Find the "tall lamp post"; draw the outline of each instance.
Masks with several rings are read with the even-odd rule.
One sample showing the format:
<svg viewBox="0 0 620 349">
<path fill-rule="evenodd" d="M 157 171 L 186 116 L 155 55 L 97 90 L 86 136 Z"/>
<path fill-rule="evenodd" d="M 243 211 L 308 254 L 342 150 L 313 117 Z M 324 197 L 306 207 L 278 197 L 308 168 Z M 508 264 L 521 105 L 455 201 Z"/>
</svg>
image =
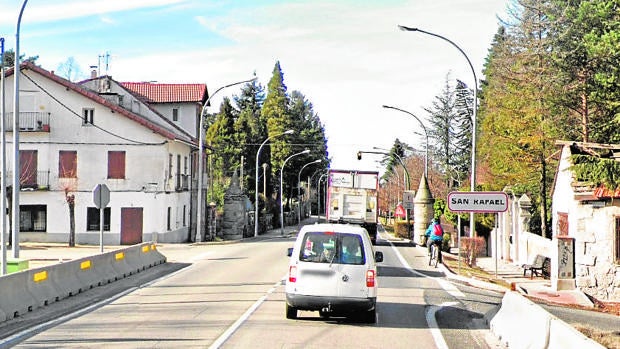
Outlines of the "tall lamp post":
<svg viewBox="0 0 620 349">
<path fill-rule="evenodd" d="M 328 172 L 321 174 L 318 179 L 317 184 L 317 220 L 320 224 L 320 218 L 321 204 L 320 206 L 321 198 L 321 184 L 322 178 L 327 176 L 328 174 Z M 324 209 L 326 209 L 326 204 L 323 206 L 325 206 Z"/>
<path fill-rule="evenodd" d="M 225 88 L 254 81 L 258 78 L 254 76 L 254 78 L 229 84 L 219 88 L 212 94 L 208 98 L 202 107 L 200 115 L 199 126 L 199 143 L 198 166 L 197 173 L 198 171 L 198 183 L 196 225 L 196 241 L 202 241 L 202 232 L 201 225 L 202 209 L 203 173 L 204 132 L 204 115 L 211 99 L 214 96 L 220 91 Z"/>
<path fill-rule="evenodd" d="M 396 107 L 385 105 L 383 105 L 383 108 L 396 110 L 407 114 L 411 116 L 417 120 L 419 122 L 423 129 L 425 134 L 426 140 L 425 153 L 425 157 L 424 174 L 428 179 L 428 154 L 429 140 L 429 136 L 426 128 L 422 121 L 415 115 L 412 113 L 402 109 Z"/>
<path fill-rule="evenodd" d="M 303 170 L 308 166 L 314 164 L 319 163 L 323 160 L 319 159 L 318 159 L 303 165 L 298 174 L 298 180 L 297 184 L 298 190 L 298 223 L 301 223 L 301 203 L 300 196 L 301 198 L 300 189 L 300 177 Z"/>
<path fill-rule="evenodd" d="M 2 174 L 6 174 L 6 144 L 5 121 L 5 80 L 4 57 L 4 38 L 0 38 L 0 76 L 1 80 L 0 91 L 0 131 L 1 143 L 0 158 Z M 2 214 L 0 233 L 2 234 L 0 238 L 1 247 L 2 261 L 0 272 L 0 276 L 6 274 L 7 261 L 6 238 L 6 214 Z M 0 199 L 0 212 L 6 212 L 6 185 L 6 175 L 1 175 L 0 180 Z"/>
<path fill-rule="evenodd" d="M 280 173 L 280 217 L 281 231 L 281 235 L 284 235 L 284 227 L 283 206 L 283 171 L 286 164 L 290 159 L 296 156 L 303 155 L 303 154 L 307 154 L 311 151 L 308 149 L 305 150 L 294 154 L 285 159 L 282 165 Z"/>
<path fill-rule="evenodd" d="M 471 157 L 471 163 L 470 190 L 475 192 L 476 178 L 476 141 L 477 107 L 477 96 L 478 84 L 475 70 L 469 58 L 461 48 L 452 41 L 447 38 L 440 35 L 417 28 L 413 28 L 399 25 L 399 29 L 405 31 L 419 32 L 425 34 L 441 39 L 449 43 L 459 51 L 465 58 L 472 72 L 474 80 L 474 101 L 472 121 L 472 134 Z M 475 229 L 474 216 L 473 211 L 470 215 L 470 236 L 474 236 Z"/>
<path fill-rule="evenodd" d="M 294 133 L 294 130 L 288 130 L 284 132 L 269 137 L 260 145 L 256 155 L 255 182 L 255 217 L 254 236 L 258 238 L 259 209 L 258 192 L 259 163 L 259 159 L 261 151 L 264 145 L 272 138 L 288 134 Z"/>
<path fill-rule="evenodd" d="M 16 36 L 14 66 L 14 86 L 13 117 L 13 177 L 12 200 L 12 231 L 13 235 L 12 246 L 12 250 L 13 258 L 19 258 L 19 229 L 20 215 L 19 210 L 20 174 L 19 141 L 19 90 L 20 60 L 19 41 L 21 19 L 28 0 L 24 0 L 19 14 L 16 26 Z"/>
</svg>

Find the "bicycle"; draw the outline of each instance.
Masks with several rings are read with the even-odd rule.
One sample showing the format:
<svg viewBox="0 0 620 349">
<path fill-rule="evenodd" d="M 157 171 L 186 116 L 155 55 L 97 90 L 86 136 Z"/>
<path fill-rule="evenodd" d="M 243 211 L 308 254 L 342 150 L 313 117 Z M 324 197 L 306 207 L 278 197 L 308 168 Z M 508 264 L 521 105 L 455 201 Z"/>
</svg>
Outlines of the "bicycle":
<svg viewBox="0 0 620 349">
<path fill-rule="evenodd" d="M 436 269 L 439 259 L 439 249 L 437 245 L 433 242 L 431 244 L 431 251 L 429 261 L 429 266 L 434 266 Z"/>
</svg>

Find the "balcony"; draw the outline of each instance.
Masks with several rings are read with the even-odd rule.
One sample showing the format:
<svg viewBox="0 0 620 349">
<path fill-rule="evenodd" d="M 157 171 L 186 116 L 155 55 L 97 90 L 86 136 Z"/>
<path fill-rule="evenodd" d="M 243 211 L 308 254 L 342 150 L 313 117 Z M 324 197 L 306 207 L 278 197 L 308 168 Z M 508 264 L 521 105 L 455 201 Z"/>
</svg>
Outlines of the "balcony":
<svg viewBox="0 0 620 349">
<path fill-rule="evenodd" d="M 47 112 L 20 112 L 19 123 L 19 127 L 20 131 L 25 132 L 50 132 L 50 128 L 49 123 L 51 113 Z M 7 112 L 5 121 L 6 131 L 13 132 L 13 112 Z"/>
<path fill-rule="evenodd" d="M 22 174 L 20 180 L 20 191 L 32 191 L 49 190 L 49 183 L 50 171 L 48 170 L 46 171 L 37 171 L 36 174 Z M 7 185 L 11 185 L 13 176 L 12 172 L 7 172 Z"/>
<path fill-rule="evenodd" d="M 178 191 L 188 191 L 189 189 L 189 175 L 179 174 L 177 174 L 176 177 L 175 190 Z"/>
</svg>

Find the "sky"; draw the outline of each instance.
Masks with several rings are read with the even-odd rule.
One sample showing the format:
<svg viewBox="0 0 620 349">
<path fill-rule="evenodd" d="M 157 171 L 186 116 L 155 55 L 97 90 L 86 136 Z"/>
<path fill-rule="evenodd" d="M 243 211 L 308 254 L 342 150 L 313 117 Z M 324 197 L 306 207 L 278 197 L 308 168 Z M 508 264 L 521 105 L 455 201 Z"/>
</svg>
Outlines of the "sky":
<svg viewBox="0 0 620 349">
<path fill-rule="evenodd" d="M 505 17 L 509 0 L 140 0 L 31 0 L 26 3 L 20 25 L 20 54 L 39 57 L 37 63 L 47 70 L 55 71 L 71 57 L 86 79 L 92 66 L 122 82 L 156 81 L 162 83 L 206 83 L 210 94 L 222 86 L 256 77 L 265 88 L 279 60 L 288 92 L 299 90 L 312 104 L 325 128 L 332 169 L 382 170 L 379 155 L 364 154 L 362 160 L 357 159 L 357 151 L 391 147 L 396 139 L 411 145 L 423 154 L 425 135 L 421 124 L 428 125 L 426 110 L 445 87 L 447 78 L 452 86 L 458 78 L 473 89 L 475 78 L 467 59 L 471 62 L 478 80 L 483 79 L 482 69 L 501 19 Z M 15 48 L 18 16 L 24 0 L 0 0 L 0 37 L 5 38 L 5 50 Z M 217 112 L 223 97 L 239 94 L 239 86 L 222 90 L 212 97 L 209 112 Z M 418 32 L 400 31 L 398 25 L 418 28 L 447 38 L 459 47 L 464 53 L 442 39 Z M 383 104 L 393 106 L 415 114 L 420 121 L 403 112 L 382 108 Z"/>
</svg>

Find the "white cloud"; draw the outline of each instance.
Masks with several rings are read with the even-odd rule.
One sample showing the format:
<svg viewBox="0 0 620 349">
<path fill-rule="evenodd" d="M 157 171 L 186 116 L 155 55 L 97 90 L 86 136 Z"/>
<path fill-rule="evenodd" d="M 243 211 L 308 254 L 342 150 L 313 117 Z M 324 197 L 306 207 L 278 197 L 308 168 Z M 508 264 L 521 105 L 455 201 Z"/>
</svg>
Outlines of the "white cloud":
<svg viewBox="0 0 620 349">
<path fill-rule="evenodd" d="M 381 108 L 384 104 L 396 106 L 414 113 L 424 120 L 426 114 L 423 110 L 443 88 L 446 74 L 451 71 L 451 77 L 473 85 L 471 70 L 460 52 L 441 40 L 423 34 L 398 31 L 397 25 L 417 26 L 449 38 L 463 49 L 471 60 L 480 79 L 483 62 L 497 28 L 496 13 L 503 13 L 507 0 L 428 0 L 372 2 L 344 2 L 310 0 L 264 6 L 256 5 L 253 1 L 232 9 L 219 5 L 194 11 L 187 17 L 209 32 L 217 35 L 220 41 L 227 40 L 224 45 L 208 43 L 188 50 L 176 51 L 157 48 L 144 49 L 143 54 L 131 56 L 121 50 L 114 51 L 111 74 L 117 79 L 124 81 L 207 82 L 210 92 L 229 83 L 247 79 L 256 71 L 261 83 L 266 86 L 277 59 L 281 62 L 288 91 L 299 90 L 311 101 L 326 127 L 330 155 L 334 157 L 334 168 L 375 168 L 374 158 L 369 156 L 359 163 L 354 155 L 358 149 L 370 149 L 374 146 L 390 148 L 395 138 L 417 146 L 423 142 L 419 125 L 407 115 Z M 71 2 L 72 13 L 63 16 L 98 14 L 104 18 L 105 14 L 132 8 L 172 5 L 195 6 L 194 1 L 131 1 Z M 223 96 L 238 93 L 238 88 L 223 90 L 213 101 L 212 106 L 218 106 Z M 59 61 L 65 60 L 67 52 L 56 52 Z M 63 14 L 53 12 L 51 17 L 62 18 Z M 177 33 L 181 39 L 193 33 Z M 72 53 L 78 60 L 82 59 L 79 54 Z"/>
<path fill-rule="evenodd" d="M 22 16 L 22 22 L 52 22 L 66 19 L 124 11 L 178 4 L 186 2 L 187 0 L 97 0 L 82 1 L 80 0 L 66 1 L 52 0 L 39 3 L 35 2 L 27 3 Z M 16 24 L 22 2 L 3 0 L 0 3 L 3 13 L 0 19 L 0 24 Z"/>
</svg>

